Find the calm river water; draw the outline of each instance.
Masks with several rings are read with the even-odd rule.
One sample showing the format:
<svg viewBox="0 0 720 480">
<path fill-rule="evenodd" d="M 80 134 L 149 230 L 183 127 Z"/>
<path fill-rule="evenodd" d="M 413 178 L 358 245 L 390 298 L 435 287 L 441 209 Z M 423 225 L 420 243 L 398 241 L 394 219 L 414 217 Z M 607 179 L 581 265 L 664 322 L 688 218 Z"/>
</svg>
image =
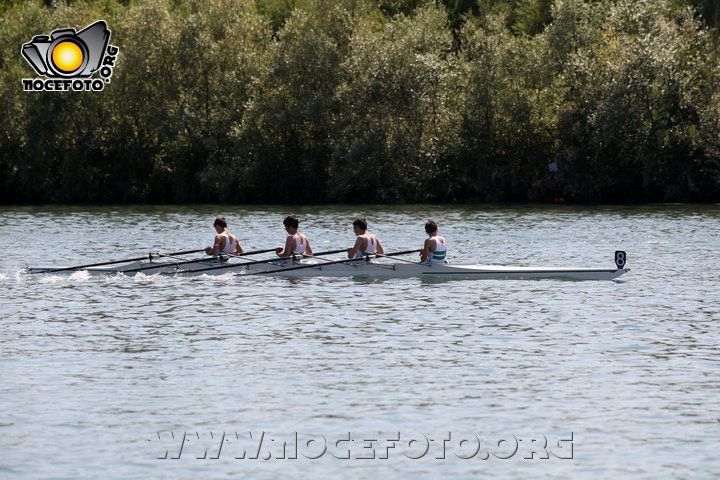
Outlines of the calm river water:
<svg viewBox="0 0 720 480">
<path fill-rule="evenodd" d="M 0 398 L 0 478 L 278 478 L 490 478 L 621 479 L 717 478 L 720 468 L 717 448 L 720 441 L 720 206 L 569 207 L 413 206 L 329 206 L 315 207 L 161 206 L 157 207 L 0 207 Z M 356 215 L 366 216 L 388 251 L 421 247 L 425 219 L 436 218 L 449 247 L 451 261 L 533 266 L 612 267 L 614 250 L 627 250 L 630 272 L 615 282 L 321 278 L 156 277 L 148 276 L 26 275 L 24 266 L 71 265 L 207 246 L 213 237 L 213 217 L 224 214 L 246 249 L 269 248 L 284 241 L 283 216 L 296 212 L 316 251 L 349 246 L 354 239 L 350 223 Z"/>
</svg>

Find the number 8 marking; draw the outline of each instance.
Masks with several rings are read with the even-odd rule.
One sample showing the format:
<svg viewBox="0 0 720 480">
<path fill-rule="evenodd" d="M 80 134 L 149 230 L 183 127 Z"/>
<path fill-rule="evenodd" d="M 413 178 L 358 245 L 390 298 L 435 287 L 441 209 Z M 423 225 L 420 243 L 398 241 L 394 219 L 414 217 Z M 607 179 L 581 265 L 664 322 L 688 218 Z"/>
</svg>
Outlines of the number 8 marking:
<svg viewBox="0 0 720 480">
<path fill-rule="evenodd" d="M 621 269 L 625 266 L 626 262 L 626 253 L 623 251 L 616 251 L 615 254 L 615 261 L 617 268 Z"/>
</svg>

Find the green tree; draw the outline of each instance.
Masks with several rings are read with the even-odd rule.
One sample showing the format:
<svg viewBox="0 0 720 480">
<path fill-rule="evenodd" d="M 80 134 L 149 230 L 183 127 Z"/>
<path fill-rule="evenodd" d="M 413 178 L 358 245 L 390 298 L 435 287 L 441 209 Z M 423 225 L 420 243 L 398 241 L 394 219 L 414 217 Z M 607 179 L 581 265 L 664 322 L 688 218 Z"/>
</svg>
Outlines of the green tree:
<svg viewBox="0 0 720 480">
<path fill-rule="evenodd" d="M 542 186 L 534 183 L 541 180 L 554 150 L 555 126 L 553 120 L 555 104 L 552 92 L 545 89 L 548 75 L 543 73 L 549 66 L 544 63 L 539 40 L 514 36 L 506 27 L 507 19 L 503 16 L 491 15 L 481 22 L 469 22 L 463 31 L 462 51 L 467 82 L 463 97 L 463 137 L 467 147 L 458 169 L 468 196 L 495 201 L 500 200 L 535 199 L 542 194 Z"/>
<path fill-rule="evenodd" d="M 163 150 L 165 158 L 172 159 L 172 183 L 176 187 L 175 198 L 180 201 L 231 199 L 235 196 L 234 190 L 238 188 L 234 165 L 241 157 L 236 151 L 235 139 L 231 136 L 231 126 L 241 122 L 250 98 L 251 84 L 260 73 L 260 53 L 267 49 L 271 39 L 271 30 L 267 21 L 257 14 L 251 1 L 240 2 L 233 0 L 204 0 L 184 3 L 184 19 L 179 29 L 177 43 L 174 54 L 179 63 L 178 104 L 174 124 L 178 129 Z"/>
<path fill-rule="evenodd" d="M 697 95 L 705 88 L 700 66 L 703 62 L 702 36 L 691 34 L 700 28 L 689 15 L 676 19 L 664 16 L 657 2 L 620 0 L 609 8 L 603 29 L 602 40 L 579 50 L 569 62 L 563 76 L 563 88 L 567 92 L 561 129 L 562 165 L 572 179 L 565 187 L 565 193 L 578 197 L 608 200 L 614 198 L 637 200 L 687 200 L 699 193 L 697 186 L 701 180 L 697 167 L 698 154 L 693 147 L 693 128 L 687 128 L 697 122 L 701 97 Z"/>
<path fill-rule="evenodd" d="M 411 17 L 400 15 L 379 30 L 371 23 L 360 23 L 351 41 L 351 52 L 341 67 L 343 77 L 336 94 L 340 105 L 328 185 L 330 197 L 336 200 L 402 201 L 435 198 L 438 194 L 435 184 L 447 182 L 446 160 L 452 149 L 457 129 L 453 129 L 453 114 L 446 108 L 452 101 L 450 88 L 452 76 L 448 59 L 452 41 L 444 11 L 431 6 L 417 10 Z"/>
<path fill-rule="evenodd" d="M 316 199 L 322 190 L 323 176 L 323 160 L 328 157 L 328 140 L 331 134 L 332 113 L 336 110 L 333 93 L 338 81 L 338 67 L 342 55 L 341 47 L 348 42 L 342 36 L 349 28 L 337 28 L 336 22 L 344 25 L 350 20 L 345 12 L 333 9 L 324 13 L 296 9 L 263 57 L 258 75 L 253 83 L 251 97 L 241 122 L 235 125 L 233 132 L 240 160 L 236 165 L 235 175 L 243 182 L 243 191 L 239 192 L 243 199 L 249 198 L 280 201 L 300 201 Z"/>
<path fill-rule="evenodd" d="M 553 0 L 519 0 L 515 8 L 515 21 L 512 28 L 514 32 L 530 35 L 535 35 L 541 32 L 552 19 L 551 9 L 553 4 Z"/>
</svg>

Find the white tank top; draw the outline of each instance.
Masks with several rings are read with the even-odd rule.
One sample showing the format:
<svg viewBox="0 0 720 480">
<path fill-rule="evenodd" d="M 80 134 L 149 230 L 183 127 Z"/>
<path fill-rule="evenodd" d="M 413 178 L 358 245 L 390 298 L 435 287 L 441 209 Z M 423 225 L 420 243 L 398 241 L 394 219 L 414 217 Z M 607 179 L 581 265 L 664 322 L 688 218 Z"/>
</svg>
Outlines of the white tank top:
<svg viewBox="0 0 720 480">
<path fill-rule="evenodd" d="M 356 253 L 355 258 L 360 257 L 366 254 L 375 254 L 377 249 L 375 238 L 374 236 L 369 236 L 364 238 L 368 239 L 367 240 L 367 244 L 365 250 L 361 252 L 359 251 Z"/>
<path fill-rule="evenodd" d="M 432 264 L 437 263 L 446 263 L 446 245 L 439 238 L 435 237 L 436 246 L 434 252 L 429 252 L 427 262 Z"/>
<path fill-rule="evenodd" d="M 236 250 L 236 245 L 235 238 L 232 236 L 226 231 L 221 234 L 226 237 L 225 240 L 225 245 L 220 251 L 220 252 L 225 253 L 234 253 Z"/>
<path fill-rule="evenodd" d="M 289 236 L 294 237 L 295 241 L 295 247 L 292 253 L 299 254 L 304 254 L 306 249 L 307 243 L 306 245 L 305 237 L 301 235 L 298 233 Z"/>
</svg>

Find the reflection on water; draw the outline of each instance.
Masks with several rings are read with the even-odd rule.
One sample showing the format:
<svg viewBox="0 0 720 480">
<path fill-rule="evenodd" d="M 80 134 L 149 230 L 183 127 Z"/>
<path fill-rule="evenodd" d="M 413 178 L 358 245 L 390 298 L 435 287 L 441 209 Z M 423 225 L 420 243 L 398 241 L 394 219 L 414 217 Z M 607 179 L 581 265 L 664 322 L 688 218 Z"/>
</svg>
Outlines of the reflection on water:
<svg viewBox="0 0 720 480">
<path fill-rule="evenodd" d="M 720 208 L 714 206 L 584 207 L 368 206 L 278 207 L 16 207 L 0 209 L 0 236 L 7 248 L 0 269 L 0 428 L 4 458 L 0 465 L 0 478 L 82 478 L 102 470 L 108 477 L 247 476 L 278 478 L 299 472 L 304 477 L 345 476 L 350 466 L 358 477 L 461 476 L 584 478 L 711 478 L 720 465 L 712 447 L 718 441 L 718 285 L 720 266 Z M 596 267 L 612 266 L 614 249 L 627 250 L 631 272 L 616 282 L 594 282 L 340 278 L 244 278 L 232 275 L 181 278 L 153 275 L 26 275 L 25 265 L 76 264 L 205 246 L 212 240 L 214 216 L 224 214 L 245 248 L 267 248 L 283 242 L 282 216 L 292 211 L 299 215 L 316 251 L 351 245 L 351 222 L 356 215 L 366 216 L 388 251 L 420 247 L 425 219 L 435 218 L 448 242 L 453 261 L 479 261 L 483 263 Z M 238 460 L 231 456 L 212 461 L 188 456 L 176 461 L 158 461 L 158 432 L 201 432 L 195 438 L 210 438 L 210 432 L 263 432 L 283 439 L 295 432 L 338 439 L 349 431 L 360 438 L 423 435 L 436 439 L 451 437 L 447 459 L 436 459 L 442 440 L 432 443 L 433 458 L 409 459 L 399 447 L 385 460 L 340 460 L 328 455 L 317 460 Z M 525 443 L 514 458 L 458 458 L 458 439 L 471 434 L 490 442 L 503 438 L 548 438 L 551 443 L 573 433 L 574 459 L 523 460 Z M 22 249 L 29 235 L 47 246 L 40 253 Z"/>
</svg>

